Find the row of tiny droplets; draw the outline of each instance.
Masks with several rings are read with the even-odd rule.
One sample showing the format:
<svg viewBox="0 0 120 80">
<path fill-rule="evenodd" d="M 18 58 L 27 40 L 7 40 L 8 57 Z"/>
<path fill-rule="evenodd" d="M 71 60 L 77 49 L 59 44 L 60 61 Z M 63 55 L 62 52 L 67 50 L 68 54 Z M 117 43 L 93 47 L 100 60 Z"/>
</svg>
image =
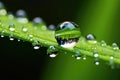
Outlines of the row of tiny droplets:
<svg viewBox="0 0 120 80">
<path fill-rule="evenodd" d="M 98 43 L 97 42 L 95 39 L 95 36 L 93 34 L 89 34 L 86 36 L 86 40 L 87 39 L 89 43 L 94 44 Z M 98 65 L 100 64 L 99 59 L 99 54 L 96 49 L 97 48 L 93 48 L 94 50 L 93 55 L 95 60 L 95 64 Z M 114 67 L 114 56 L 110 55 L 112 56 L 109 57 L 110 59 L 109 63 L 112 69 L 114 69 L 115 65 Z M 119 51 L 119 48 L 117 44 L 116 43 L 112 43 L 113 50 L 117 51 L 118 49 Z M 103 40 L 101 42 L 101 46 L 103 47 L 107 46 L 106 42 Z"/>
<path fill-rule="evenodd" d="M 17 21 L 21 23 L 22 24 L 27 24 L 28 22 L 28 18 L 26 16 L 26 12 L 23 10 L 18 10 L 16 13 Z M 7 10 L 5 8 L 3 3 L 1 1 L 0 4 L 0 16 L 4 16 L 8 15 L 8 18 L 12 20 L 14 18 L 13 14 L 7 14 Z M 9 24 L 9 26 L 8 27 L 11 32 L 11 35 L 10 33 L 9 37 L 12 42 L 14 40 L 14 36 L 13 33 L 15 30 L 15 24 Z M 37 25 L 42 23 L 43 22 L 42 18 L 38 17 L 37 17 L 33 19 L 33 23 Z M 33 44 L 34 48 L 35 49 L 39 49 L 40 47 L 40 45 L 38 44 L 40 44 L 38 40 L 34 40 Z M 55 26 L 51 24 L 51 25 L 48 26 L 48 29 L 53 30 L 55 29 Z M 24 26 L 23 25 L 22 30 L 23 32 L 27 32 L 29 30 Z M 5 37 L 4 36 L 5 31 L 3 30 L 1 33 L 1 38 Z M 28 35 L 30 39 L 30 41 L 32 41 L 33 35 L 31 34 Z M 21 39 L 18 39 L 18 43 L 20 40 Z M 2 23 L 0 23 L 1 27 L 2 25 Z"/>
</svg>

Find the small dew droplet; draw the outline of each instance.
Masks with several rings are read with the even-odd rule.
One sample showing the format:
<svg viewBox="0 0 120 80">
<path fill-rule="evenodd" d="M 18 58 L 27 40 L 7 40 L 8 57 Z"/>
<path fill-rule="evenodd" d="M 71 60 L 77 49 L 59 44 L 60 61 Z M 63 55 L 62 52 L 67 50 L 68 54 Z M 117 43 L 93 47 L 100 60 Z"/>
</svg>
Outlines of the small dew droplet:
<svg viewBox="0 0 120 80">
<path fill-rule="evenodd" d="M 48 29 L 51 30 L 55 30 L 55 25 L 52 25 L 52 24 L 48 26 Z"/>
<path fill-rule="evenodd" d="M 96 59 L 99 55 L 97 52 L 94 52 L 93 55 Z"/>
<path fill-rule="evenodd" d="M 0 16 L 3 16 L 7 14 L 7 12 L 5 8 L 3 3 L 1 1 L 0 3 Z"/>
<path fill-rule="evenodd" d="M 86 60 L 86 55 L 83 55 L 83 60 Z"/>
<path fill-rule="evenodd" d="M 14 39 L 13 34 L 10 34 L 9 39 L 10 37 L 10 41 L 13 41 Z"/>
<path fill-rule="evenodd" d="M 27 35 L 29 36 L 30 41 L 34 40 L 33 39 L 32 40 L 33 36 L 32 34 Z"/>
<path fill-rule="evenodd" d="M 56 54 L 50 54 L 49 57 L 54 58 L 52 57 L 56 57 Z"/>
<path fill-rule="evenodd" d="M 106 46 L 107 45 L 105 41 L 103 39 L 101 42 L 101 46 Z"/>
<path fill-rule="evenodd" d="M 18 43 L 19 42 L 22 40 L 18 39 Z"/>
<path fill-rule="evenodd" d="M 5 37 L 4 36 L 4 32 L 6 31 L 2 31 L 1 34 L 1 38 Z"/>
<path fill-rule="evenodd" d="M 11 31 L 15 31 L 15 25 L 14 24 L 10 24 L 9 27 L 10 32 Z"/>
<path fill-rule="evenodd" d="M 22 30 L 23 32 L 27 32 L 28 30 L 26 27 L 22 27 Z"/>
<path fill-rule="evenodd" d="M 0 3 L 0 9 L 5 7 L 4 6 L 4 5 L 1 1 Z"/>
<path fill-rule="evenodd" d="M 19 17 L 25 17 L 26 16 L 26 12 L 25 11 L 21 9 L 22 10 L 17 10 L 16 12 L 16 16 Z"/>
<path fill-rule="evenodd" d="M 31 44 L 35 47 L 32 47 L 37 50 L 38 49 L 40 48 L 40 44 L 38 40 L 36 40 Z"/>
<path fill-rule="evenodd" d="M 118 43 L 114 43 L 112 44 L 113 50 L 119 50 L 119 48 L 117 44 Z"/>
<path fill-rule="evenodd" d="M 43 22 L 42 18 L 38 17 L 35 17 L 33 20 L 34 25 L 35 24 L 39 24 Z"/>
<path fill-rule="evenodd" d="M 115 68 L 114 61 L 114 57 L 112 56 L 110 56 L 110 60 L 109 63 L 111 67 L 111 69 L 114 69 Z"/>
<path fill-rule="evenodd" d="M 3 3 L 1 1 L 0 3 L 0 16 L 3 16 L 7 14 L 7 12 L 5 8 Z"/>
<path fill-rule="evenodd" d="M 33 49 L 39 49 L 41 47 L 37 45 L 33 47 L 35 48 Z"/>
<path fill-rule="evenodd" d="M 95 65 L 99 65 L 100 64 L 98 60 L 97 62 L 96 60 Z"/>
<path fill-rule="evenodd" d="M 14 17 L 13 14 L 8 14 L 8 18 L 11 19 L 15 18 Z"/>
<path fill-rule="evenodd" d="M 55 50 L 55 47 L 53 46 L 48 47 L 52 50 Z"/>
<path fill-rule="evenodd" d="M 75 55 L 74 55 L 77 60 L 80 60 L 81 59 L 81 55 L 80 51 L 76 51 Z"/>
<path fill-rule="evenodd" d="M 89 43 L 94 44 L 95 44 L 98 42 L 95 40 L 95 36 L 93 34 L 89 34 L 86 36 L 86 40 L 87 39 Z"/>
</svg>

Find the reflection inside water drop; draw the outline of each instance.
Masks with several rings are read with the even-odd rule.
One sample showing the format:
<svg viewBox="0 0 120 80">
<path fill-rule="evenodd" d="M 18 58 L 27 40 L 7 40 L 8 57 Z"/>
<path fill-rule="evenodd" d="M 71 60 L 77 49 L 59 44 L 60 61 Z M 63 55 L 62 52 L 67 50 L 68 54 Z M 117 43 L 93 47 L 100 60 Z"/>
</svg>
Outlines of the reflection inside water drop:
<svg viewBox="0 0 120 80">
<path fill-rule="evenodd" d="M 72 22 L 66 21 L 62 23 L 60 23 L 57 27 L 57 28 L 55 32 L 55 37 L 57 42 L 61 47 L 68 48 L 73 48 L 77 43 L 81 35 L 81 33 L 78 26 L 76 26 L 76 24 Z"/>
</svg>

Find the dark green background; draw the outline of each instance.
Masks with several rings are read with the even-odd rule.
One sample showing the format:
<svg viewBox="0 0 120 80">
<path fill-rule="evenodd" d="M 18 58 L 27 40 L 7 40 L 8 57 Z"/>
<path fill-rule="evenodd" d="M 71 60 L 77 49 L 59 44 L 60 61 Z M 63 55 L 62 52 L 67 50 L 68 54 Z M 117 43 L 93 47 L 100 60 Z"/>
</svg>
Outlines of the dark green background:
<svg viewBox="0 0 120 80">
<path fill-rule="evenodd" d="M 17 42 L 17 40 L 13 41 L 9 41 L 9 37 L 4 37 L 6 38 L 0 38 L 0 68 L 0 80 L 119 80 L 120 78 L 120 68 L 110 69 L 110 65 L 109 67 L 106 62 L 102 61 L 101 62 L 99 66 L 97 66 L 92 62 L 94 62 L 93 58 L 87 57 L 87 60 L 85 61 L 82 60 L 78 61 L 73 58 L 72 58 L 70 54 L 59 54 L 56 58 L 52 59 L 47 56 L 46 53 L 46 49 L 47 48 L 43 47 L 39 50 L 34 50 L 31 44 L 31 43 L 20 41 L 22 42 Z M 120 44 L 120 37 L 119 33 L 120 25 L 120 1 L 118 0 L 1 0 L 5 5 L 8 11 L 14 14 L 19 9 L 23 9 L 27 12 L 29 20 L 32 20 L 34 17 L 39 16 L 43 18 L 47 25 L 53 24 L 57 25 L 59 23 L 67 20 L 72 21 L 78 24 L 79 24 L 83 36 L 87 35 L 88 33 L 92 33 L 96 36 L 98 41 L 104 40 L 110 45 L 114 42 L 118 42 L 116 43 Z"/>
</svg>

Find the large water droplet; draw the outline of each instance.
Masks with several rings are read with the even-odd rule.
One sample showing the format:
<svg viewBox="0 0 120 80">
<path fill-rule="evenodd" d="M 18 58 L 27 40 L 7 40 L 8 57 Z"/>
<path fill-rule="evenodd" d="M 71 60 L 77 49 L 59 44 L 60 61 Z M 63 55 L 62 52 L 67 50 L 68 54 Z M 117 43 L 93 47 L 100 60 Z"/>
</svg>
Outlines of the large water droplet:
<svg viewBox="0 0 120 80">
<path fill-rule="evenodd" d="M 61 47 L 68 48 L 73 48 L 77 43 L 81 35 L 80 29 L 79 28 L 76 24 L 72 22 L 66 21 L 67 22 L 60 23 L 57 28 L 55 32 L 55 37 L 58 43 Z"/>
<path fill-rule="evenodd" d="M 9 27 L 10 32 L 11 31 L 15 31 L 15 25 L 14 24 L 10 24 Z"/>
<path fill-rule="evenodd" d="M 94 44 L 95 44 L 98 42 L 95 40 L 95 36 L 93 34 L 89 34 L 86 36 L 86 40 L 87 39 L 89 43 Z"/>
<path fill-rule="evenodd" d="M 106 46 L 107 45 L 105 41 L 103 39 L 101 42 L 101 46 Z"/>
<path fill-rule="evenodd" d="M 31 44 L 35 47 L 32 48 L 36 49 L 39 49 L 40 48 L 40 44 L 38 40 L 36 40 Z"/>
<path fill-rule="evenodd" d="M 113 50 L 119 50 L 119 48 L 117 44 L 118 43 L 114 43 L 112 44 Z"/>
</svg>

